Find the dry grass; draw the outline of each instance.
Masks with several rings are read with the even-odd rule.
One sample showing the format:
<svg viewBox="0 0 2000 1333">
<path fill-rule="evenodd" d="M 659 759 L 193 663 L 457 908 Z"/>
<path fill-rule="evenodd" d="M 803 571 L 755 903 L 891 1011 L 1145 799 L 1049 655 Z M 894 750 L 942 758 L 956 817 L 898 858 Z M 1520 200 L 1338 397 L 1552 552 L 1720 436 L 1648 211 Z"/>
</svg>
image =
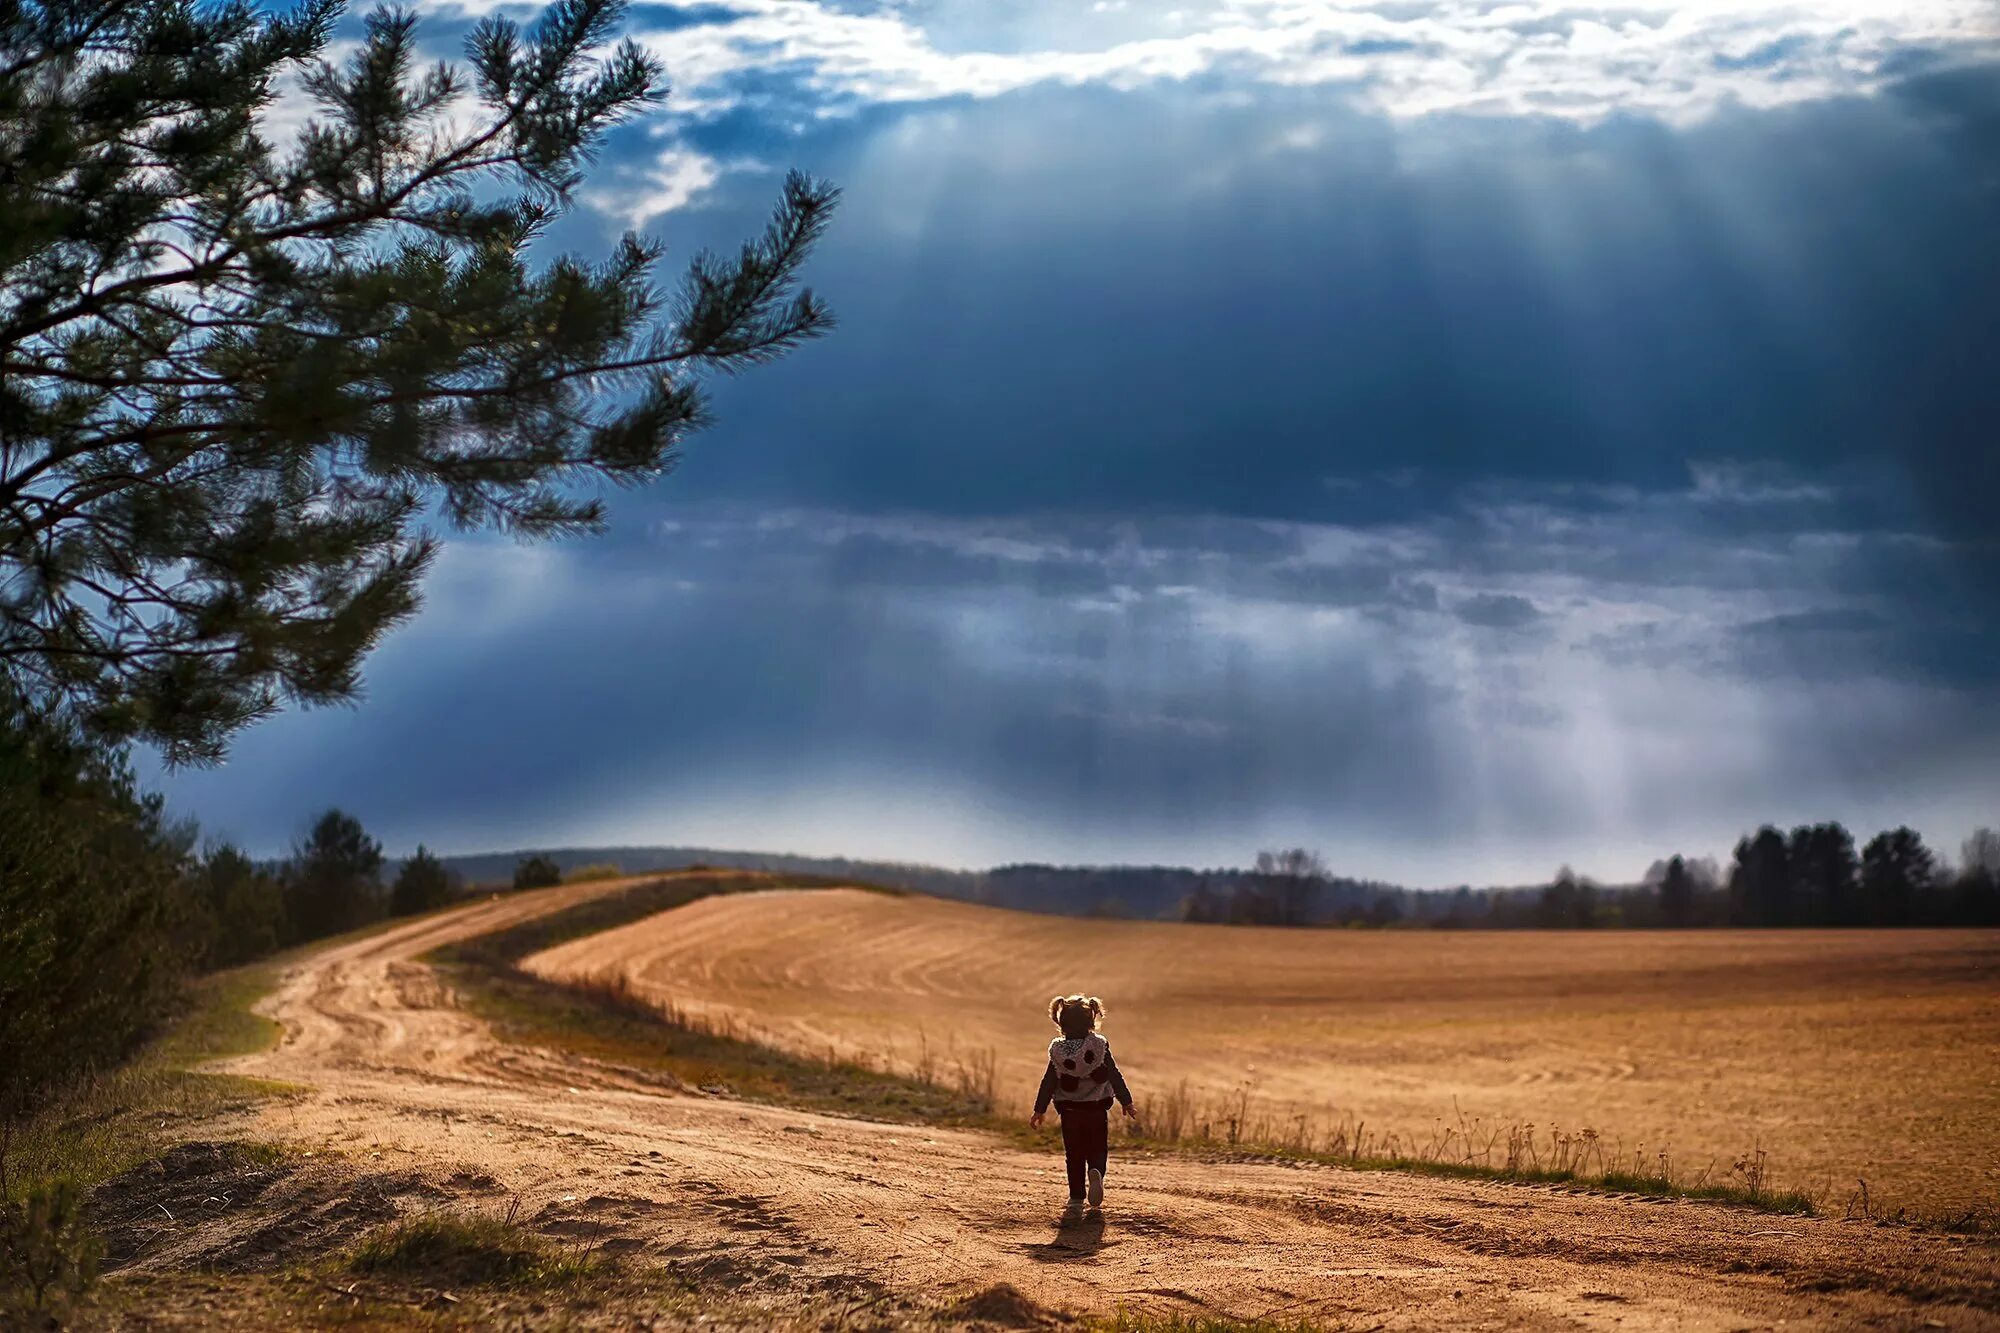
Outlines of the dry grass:
<svg viewBox="0 0 2000 1333">
<path fill-rule="evenodd" d="M 31 1189 L 66 1182 L 83 1188 L 113 1177 L 158 1152 L 164 1127 L 293 1090 L 285 1084 L 198 1069 L 204 1062 L 255 1052 L 276 1043 L 280 1028 L 250 1007 L 274 986 L 281 964 L 271 961 L 215 974 L 194 985 L 186 1013 L 127 1065 L 78 1088 L 42 1114 L 22 1124 L 0 1130 L 6 1171 L 0 1173 L 10 1199 Z"/>
<path fill-rule="evenodd" d="M 1303 1113 L 1277 1114 L 1253 1102 L 1244 1088 L 1221 1098 L 1203 1100 L 1183 1081 L 1149 1104 L 1147 1118 L 1125 1132 L 1138 1145 L 1210 1150 L 1320 1162 L 1358 1169 L 1399 1170 L 1533 1183 L 1562 1184 L 1657 1197 L 1696 1198 L 1754 1206 L 1767 1211 L 1810 1214 L 1819 1211 L 1824 1201 L 1802 1190 L 1773 1187 L 1767 1151 L 1755 1146 L 1734 1157 L 1725 1168 L 1713 1160 L 1692 1174 L 1678 1168 L 1667 1151 L 1625 1153 L 1594 1129 L 1568 1130 L 1524 1124 L 1489 1126 L 1477 1119 L 1439 1122 L 1427 1138 L 1407 1138 L 1394 1129 L 1378 1130 L 1351 1118 L 1324 1124 Z"/>
<path fill-rule="evenodd" d="M 274 985 L 279 965 L 266 962 L 213 975 L 195 984 L 178 1019 L 124 1066 L 72 1088 L 40 1114 L 24 1122 L 0 1126 L 0 1327 L 52 1327 L 94 1283 L 102 1246 L 81 1205 L 87 1190 L 156 1155 L 171 1137 L 173 1126 L 292 1090 L 287 1085 L 198 1069 L 203 1062 L 257 1051 L 275 1043 L 280 1029 L 250 1007 Z M 246 1152 L 275 1155 L 281 1150 L 254 1144 Z"/>
<path fill-rule="evenodd" d="M 958 1052 L 996 1053 L 976 1079 L 1024 1110 L 1040 1072 L 1047 995 L 1081 989 L 1106 996 L 1111 1035 L 1156 1143 L 1428 1163 L 1431 1167 L 1670 1184 L 1678 1192 L 1815 1197 L 1837 1211 L 1978 1218 L 2000 1204 L 2000 1086 L 1987 1072 L 2000 1035 L 2000 932 L 1938 931 L 1463 933 L 1298 931 L 1046 918 L 933 900 L 837 892 L 734 894 L 523 958 L 525 968 L 564 979 L 617 971 L 640 1000 L 670 1000 L 680 1016 L 796 1053 L 868 1061 L 920 1079 L 951 1079 Z"/>
<path fill-rule="evenodd" d="M 198 1329 L 205 1333 L 269 1333 L 273 1330 L 364 1330 L 368 1333 L 475 1333 L 646 1329 L 658 1333 L 890 1333 L 900 1330 L 932 1330 L 939 1326 L 899 1301 L 856 1315 L 837 1300 L 802 1299 L 788 1310 L 639 1264 L 627 1264 L 610 1274 L 544 1288 L 497 1283 L 458 1284 L 443 1290 L 432 1275 L 386 1271 L 362 1275 L 347 1267 L 304 1265 L 269 1273 L 178 1271 L 131 1273 L 99 1291 L 78 1321 L 64 1326 L 80 1333 L 130 1333 L 134 1330 Z"/>
<path fill-rule="evenodd" d="M 536 1290 L 557 1289 L 605 1276 L 616 1269 L 610 1259 L 586 1242 L 556 1245 L 518 1225 L 511 1211 L 506 1217 L 468 1211 L 428 1213 L 396 1222 L 366 1235 L 351 1255 L 347 1265 L 358 1274 L 385 1274 L 434 1282 L 466 1283 Z"/>
<path fill-rule="evenodd" d="M 1243 1320 L 1224 1316 L 1180 1313 L 1158 1314 L 1121 1310 L 1112 1316 L 1086 1321 L 1080 1326 L 1084 1333 L 1318 1333 L 1326 1326 L 1301 1318 L 1268 1317 Z"/>
</svg>

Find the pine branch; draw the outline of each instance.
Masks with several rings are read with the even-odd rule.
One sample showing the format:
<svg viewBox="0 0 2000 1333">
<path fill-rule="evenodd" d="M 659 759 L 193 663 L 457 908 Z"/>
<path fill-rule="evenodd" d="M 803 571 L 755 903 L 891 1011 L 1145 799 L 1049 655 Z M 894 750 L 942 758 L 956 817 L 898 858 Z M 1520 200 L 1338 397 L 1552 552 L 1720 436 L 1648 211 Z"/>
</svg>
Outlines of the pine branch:
<svg viewBox="0 0 2000 1333">
<path fill-rule="evenodd" d="M 419 64 L 416 19 L 396 10 L 370 16 L 363 45 L 337 68 L 320 60 L 339 4 L 314 0 L 292 18 L 268 18 L 239 0 L 204 9 L 121 0 L 41 0 L 34 20 L 0 11 L 0 97 L 20 109 L 21 135 L 0 143 L 0 213 L 17 225 L 0 242 L 0 657 L 7 678 L 78 706 L 116 734 L 152 738 L 176 761 L 213 759 L 233 729 L 289 700 L 350 698 L 366 652 L 413 609 L 434 542 L 418 525 L 432 511 L 457 524 L 541 537 L 600 528 L 604 506 L 584 489 L 663 475 L 684 435 L 706 423 L 699 375 L 756 365 L 827 329 L 829 312 L 797 279 L 836 199 L 830 187 L 792 176 L 768 229 L 732 260 L 697 259 L 675 304 L 664 303 L 651 278 L 661 250 L 629 238 L 597 266 L 564 257 L 537 267 L 530 254 L 610 128 L 661 98 L 659 64 L 629 41 L 603 55 L 625 10 L 619 0 L 558 0 L 526 34 L 505 19 L 482 20 L 465 42 L 469 71 Z M 262 130 L 279 76 L 300 68 L 321 112 L 286 147 Z M 467 90 L 480 100 L 477 121 L 461 130 L 444 118 Z"/>
</svg>

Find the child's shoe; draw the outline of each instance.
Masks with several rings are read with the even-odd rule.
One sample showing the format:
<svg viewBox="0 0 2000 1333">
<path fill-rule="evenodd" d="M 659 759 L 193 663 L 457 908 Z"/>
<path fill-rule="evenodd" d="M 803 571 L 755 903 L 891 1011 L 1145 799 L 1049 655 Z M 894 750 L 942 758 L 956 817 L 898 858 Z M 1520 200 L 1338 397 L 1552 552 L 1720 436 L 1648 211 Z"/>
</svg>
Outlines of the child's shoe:
<svg viewBox="0 0 2000 1333">
<path fill-rule="evenodd" d="M 1102 1206 L 1104 1194 L 1104 1179 L 1103 1172 L 1092 1166 L 1087 1173 L 1088 1178 L 1087 1195 L 1089 1205 L 1094 1209 Z"/>
<path fill-rule="evenodd" d="M 1072 1220 L 1082 1217 L 1086 1202 L 1081 1198 L 1072 1197 L 1067 1202 L 1062 1215 L 1065 1220 Z"/>
</svg>

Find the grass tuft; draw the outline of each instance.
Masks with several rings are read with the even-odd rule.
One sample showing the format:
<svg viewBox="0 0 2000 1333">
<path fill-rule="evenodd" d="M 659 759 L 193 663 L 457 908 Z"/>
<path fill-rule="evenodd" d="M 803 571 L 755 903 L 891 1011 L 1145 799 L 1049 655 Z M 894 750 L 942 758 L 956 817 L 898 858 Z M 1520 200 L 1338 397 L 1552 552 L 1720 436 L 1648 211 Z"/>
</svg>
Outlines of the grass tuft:
<svg viewBox="0 0 2000 1333">
<path fill-rule="evenodd" d="M 1085 1320 L 1079 1327 L 1083 1333 L 1318 1333 L 1323 1326 L 1303 1319 L 1256 1318 L 1238 1319 L 1226 1316 L 1195 1314 L 1149 1314 L 1122 1310 L 1110 1316 Z"/>
<path fill-rule="evenodd" d="M 557 1246 L 508 1220 L 481 1213 L 450 1213 L 438 1212 L 400 1221 L 371 1232 L 356 1246 L 348 1266 L 358 1273 L 523 1289 L 545 1290 L 565 1287 L 613 1272 L 614 1266 L 609 1257 L 586 1247 Z"/>
</svg>

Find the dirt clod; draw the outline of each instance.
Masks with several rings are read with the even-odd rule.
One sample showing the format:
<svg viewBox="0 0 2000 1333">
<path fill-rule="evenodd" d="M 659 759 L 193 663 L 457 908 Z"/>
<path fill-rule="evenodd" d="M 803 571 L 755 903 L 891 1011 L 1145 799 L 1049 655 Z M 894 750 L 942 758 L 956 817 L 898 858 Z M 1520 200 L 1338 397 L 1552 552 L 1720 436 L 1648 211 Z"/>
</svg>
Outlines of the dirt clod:
<svg viewBox="0 0 2000 1333">
<path fill-rule="evenodd" d="M 1003 1282 L 985 1288 L 946 1310 L 946 1317 L 955 1321 L 974 1322 L 1015 1329 L 1047 1327 L 1055 1321 L 1052 1315 L 1027 1297 L 1011 1284 Z"/>
<path fill-rule="evenodd" d="M 295 1173 L 295 1162 L 245 1144 L 222 1142 L 183 1143 L 96 1187 L 90 1198 L 91 1218 L 106 1240 L 105 1269 L 113 1272 L 139 1259 L 172 1234 L 236 1210 L 247 1211 L 273 1186 Z"/>
</svg>

